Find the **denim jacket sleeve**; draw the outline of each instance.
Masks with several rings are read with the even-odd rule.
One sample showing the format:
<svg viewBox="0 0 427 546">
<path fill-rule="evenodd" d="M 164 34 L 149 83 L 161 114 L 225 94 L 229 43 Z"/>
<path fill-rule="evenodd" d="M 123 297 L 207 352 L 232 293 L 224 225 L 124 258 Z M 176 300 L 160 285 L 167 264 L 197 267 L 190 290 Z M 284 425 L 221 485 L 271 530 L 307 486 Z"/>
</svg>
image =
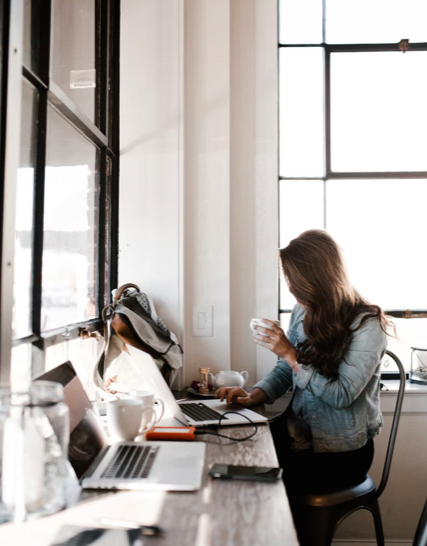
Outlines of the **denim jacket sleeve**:
<svg viewBox="0 0 427 546">
<path fill-rule="evenodd" d="M 295 379 L 295 385 L 302 389 L 308 389 L 314 396 L 319 398 L 329 405 L 337 409 L 345 408 L 351 405 L 367 385 L 378 366 L 386 348 L 386 334 L 381 330 L 379 319 L 373 318 L 367 320 L 360 329 L 355 332 L 345 359 L 339 365 L 338 372 L 339 376 L 337 380 L 331 381 L 315 371 L 313 367 L 301 365 Z"/>
<path fill-rule="evenodd" d="M 288 363 L 284 360 L 279 358 L 273 370 L 266 375 L 262 380 L 255 384 L 253 388 L 260 388 L 267 394 L 268 398 L 267 403 L 272 403 L 281 396 L 292 386 L 294 373 Z M 293 310 L 290 321 L 287 336 L 291 343 L 294 345 L 296 344 L 296 335 L 295 331 L 298 323 L 305 311 L 298 305 L 296 305 Z"/>
</svg>

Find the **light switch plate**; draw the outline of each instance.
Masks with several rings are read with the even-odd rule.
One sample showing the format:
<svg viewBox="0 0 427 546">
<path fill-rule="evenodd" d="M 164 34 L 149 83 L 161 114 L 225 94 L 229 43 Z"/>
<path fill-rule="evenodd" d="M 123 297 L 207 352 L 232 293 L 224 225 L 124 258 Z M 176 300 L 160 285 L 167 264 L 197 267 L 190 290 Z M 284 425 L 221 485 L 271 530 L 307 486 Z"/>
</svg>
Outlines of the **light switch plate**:
<svg viewBox="0 0 427 546">
<path fill-rule="evenodd" d="M 195 337 L 211 337 L 213 334 L 213 306 L 193 305 L 192 328 L 192 335 Z"/>
</svg>

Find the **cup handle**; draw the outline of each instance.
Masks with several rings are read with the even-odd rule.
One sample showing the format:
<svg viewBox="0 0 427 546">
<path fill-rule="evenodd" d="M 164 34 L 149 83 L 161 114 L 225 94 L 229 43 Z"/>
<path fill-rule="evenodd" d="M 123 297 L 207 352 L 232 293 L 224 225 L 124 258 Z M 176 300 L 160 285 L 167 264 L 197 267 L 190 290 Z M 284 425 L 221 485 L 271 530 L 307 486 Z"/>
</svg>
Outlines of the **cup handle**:
<svg viewBox="0 0 427 546">
<path fill-rule="evenodd" d="M 156 416 L 153 407 L 148 406 L 142 408 L 141 422 L 142 424 L 142 419 L 144 415 L 145 411 L 147 411 L 151 412 L 150 420 L 149 423 L 145 429 L 140 429 L 138 433 L 139 435 L 144 434 L 150 430 L 156 423 Z"/>
<path fill-rule="evenodd" d="M 164 401 L 158 398 L 154 400 L 155 405 L 156 403 L 159 404 L 160 408 L 160 414 L 157 418 L 154 424 L 158 423 L 162 418 L 164 414 L 165 408 Z"/>
</svg>

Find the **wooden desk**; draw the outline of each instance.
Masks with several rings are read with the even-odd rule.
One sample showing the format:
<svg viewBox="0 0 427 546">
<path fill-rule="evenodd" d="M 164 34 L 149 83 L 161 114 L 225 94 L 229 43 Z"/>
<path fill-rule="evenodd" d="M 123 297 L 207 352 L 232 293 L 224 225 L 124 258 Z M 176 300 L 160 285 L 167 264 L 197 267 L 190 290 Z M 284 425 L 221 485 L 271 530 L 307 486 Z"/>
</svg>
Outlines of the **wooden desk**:
<svg viewBox="0 0 427 546">
<path fill-rule="evenodd" d="M 113 517 L 125 519 L 137 518 L 143 524 L 157 523 L 167 531 L 163 537 L 144 537 L 144 546 L 288 546 L 298 545 L 283 482 L 269 483 L 214 480 L 207 477 L 208 469 L 215 463 L 268 466 L 278 464 L 268 425 L 259 425 L 257 434 L 251 441 L 233 442 L 208 435 L 199 437 L 199 441 L 207 441 L 205 467 L 201 490 L 192 493 L 176 492 L 130 492 L 110 493 L 93 497 L 57 514 L 28 523 L 16 525 L 8 524 L 0 526 L 0 544 L 18 546 L 26 544 L 33 546 L 47 546 L 52 541 L 61 525 L 68 524 L 87 526 L 96 526 L 98 517 Z M 250 426 L 222 427 L 221 433 L 237 437 L 247 436 L 254 429 Z"/>
<path fill-rule="evenodd" d="M 284 486 L 281 481 L 276 483 L 244 482 L 221 480 L 213 480 L 207 477 L 207 473 L 213 463 L 222 463 L 244 465 L 277 466 L 277 459 L 268 425 L 259 425 L 257 434 L 253 439 L 245 442 L 233 442 L 212 436 L 203 436 L 207 444 L 205 467 L 202 489 L 194 494 L 182 493 L 168 495 L 162 513 L 162 520 L 171 530 L 174 536 L 166 536 L 162 542 L 156 541 L 158 545 L 235 546 L 280 546 L 298 544 Z M 244 437 L 252 433 L 253 427 L 222 427 L 221 433 L 235 437 Z"/>
</svg>

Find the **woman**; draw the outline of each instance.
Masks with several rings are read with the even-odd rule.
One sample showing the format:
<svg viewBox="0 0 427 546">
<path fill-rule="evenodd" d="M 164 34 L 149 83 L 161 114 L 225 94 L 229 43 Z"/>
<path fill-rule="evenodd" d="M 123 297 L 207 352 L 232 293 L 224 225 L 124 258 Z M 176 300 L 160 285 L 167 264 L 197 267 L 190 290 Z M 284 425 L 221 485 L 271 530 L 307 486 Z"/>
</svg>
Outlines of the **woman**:
<svg viewBox="0 0 427 546">
<path fill-rule="evenodd" d="M 379 405 L 380 375 L 380 362 L 386 348 L 386 329 L 389 323 L 381 309 L 367 302 L 350 284 L 339 247 L 325 231 L 311 230 L 303 233 L 279 252 L 284 275 L 290 290 L 298 302 L 293 310 L 287 334 L 271 320 L 262 319 L 270 328 L 256 327 L 255 342 L 279 356 L 276 367 L 247 394 L 242 388 L 221 388 L 215 393 L 218 397 L 247 406 L 265 402 L 270 404 L 293 386 L 293 399 L 285 413 L 271 423 L 272 432 L 280 464 L 284 471 L 285 484 L 295 513 L 295 493 L 303 490 L 325 492 L 359 483 L 363 480 L 372 462 L 374 450 L 372 438 L 379 433 L 383 423 Z"/>
</svg>

